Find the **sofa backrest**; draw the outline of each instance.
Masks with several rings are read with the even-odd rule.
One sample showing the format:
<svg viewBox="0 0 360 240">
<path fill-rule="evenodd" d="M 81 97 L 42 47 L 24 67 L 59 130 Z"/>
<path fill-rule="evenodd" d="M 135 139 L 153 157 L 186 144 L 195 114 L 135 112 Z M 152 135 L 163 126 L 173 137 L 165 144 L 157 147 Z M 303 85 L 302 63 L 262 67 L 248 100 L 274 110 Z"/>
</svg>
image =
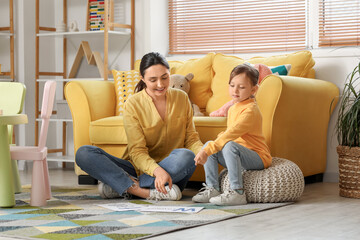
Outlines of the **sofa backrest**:
<svg viewBox="0 0 360 240">
<path fill-rule="evenodd" d="M 299 51 L 293 53 L 268 57 L 254 57 L 246 60 L 239 57 L 217 53 L 209 53 L 202 58 L 192 59 L 184 61 L 168 61 L 171 69 L 170 73 L 185 75 L 192 72 L 194 76 L 190 83 L 190 89 L 189 96 L 191 101 L 199 106 L 200 110 L 207 115 L 211 112 L 216 110 L 231 99 L 228 93 L 228 84 L 230 73 L 234 67 L 245 62 L 253 64 L 260 63 L 270 66 L 277 66 L 287 64 L 291 64 L 291 69 L 288 75 L 309 78 L 315 78 L 315 71 L 313 67 L 315 64 L 310 51 Z M 135 62 L 135 70 L 139 70 L 140 59 Z"/>
<path fill-rule="evenodd" d="M 256 57 L 246 60 L 235 56 L 225 55 L 220 53 L 216 54 L 214 58 L 212 67 L 213 73 L 213 77 L 211 85 L 211 89 L 212 95 L 207 103 L 206 108 L 206 112 L 207 114 L 220 108 L 220 107 L 231 99 L 228 93 L 228 83 L 230 74 L 233 68 L 238 65 L 246 62 L 253 64 L 260 63 L 264 64 L 268 66 L 277 66 L 281 65 L 290 64 L 291 68 L 288 75 L 292 76 L 314 78 L 315 76 L 315 71 L 312 69 L 315 63 L 313 59 L 310 51 L 300 51 L 293 53 L 284 55 L 280 55 L 268 57 Z"/>
<path fill-rule="evenodd" d="M 110 81 L 102 81 L 91 80 L 87 81 L 72 81 L 80 87 L 75 88 L 74 86 L 71 93 L 77 97 L 86 97 L 87 107 L 86 111 L 89 111 L 91 117 L 90 121 L 94 121 L 103 118 L 113 116 L 115 115 L 115 108 L 116 100 L 114 82 Z"/>
</svg>

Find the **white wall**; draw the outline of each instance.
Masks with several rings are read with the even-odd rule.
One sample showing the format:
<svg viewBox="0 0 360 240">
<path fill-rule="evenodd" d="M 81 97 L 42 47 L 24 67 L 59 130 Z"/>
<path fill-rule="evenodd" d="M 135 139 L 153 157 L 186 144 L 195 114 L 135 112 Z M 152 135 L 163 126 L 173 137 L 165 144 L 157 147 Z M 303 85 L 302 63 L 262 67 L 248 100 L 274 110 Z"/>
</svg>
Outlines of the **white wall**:
<svg viewBox="0 0 360 240">
<path fill-rule="evenodd" d="M 15 16 L 17 23 L 17 60 L 16 73 L 20 81 L 24 82 L 27 86 L 28 91 L 26 100 L 25 111 L 28 115 L 30 124 L 26 125 L 26 131 L 20 139 L 26 139 L 26 144 L 32 144 L 34 140 L 34 132 L 33 125 L 34 120 L 35 70 L 35 0 L 15 0 L 17 7 L 17 12 Z M 172 59 L 187 59 L 202 56 L 200 55 L 186 55 L 168 56 L 168 29 L 167 0 L 136 0 L 135 55 L 137 60 L 146 53 L 152 51 L 157 51 Z M 341 90 L 347 75 L 359 61 L 360 49 L 356 48 L 342 48 L 335 50 L 330 48 L 311 50 L 315 61 L 316 78 L 328 81 L 337 85 Z M 109 58 L 110 67 L 125 70 L 130 69 L 129 58 L 130 54 L 129 45 L 129 39 L 112 38 L 110 42 L 110 48 L 112 52 Z M 337 142 L 334 130 L 337 108 L 336 108 L 329 125 L 328 138 L 328 157 L 325 181 L 338 181 L 338 167 L 336 150 Z M 52 69 L 61 69 L 62 50 L 58 47 L 61 43 L 49 40 L 41 42 L 43 51 L 41 53 L 41 70 Z M 47 26 L 54 26 L 62 16 L 62 1 L 55 1 L 41 0 L 42 15 L 40 22 Z M 77 20 L 81 31 L 85 28 L 86 0 L 68 0 L 69 9 L 68 16 L 68 21 Z M 76 51 L 81 39 L 71 39 L 68 43 L 68 71 L 69 71 Z M 79 77 L 97 74 L 96 70 L 82 63 L 79 73 Z M 102 38 L 89 40 L 92 49 L 102 52 Z M 273 53 L 241 54 L 237 55 L 246 59 L 255 56 L 268 56 L 282 54 L 284 52 Z M 125 0 L 125 20 L 129 24 L 130 18 L 128 11 L 129 7 L 129 0 Z M 70 125 L 68 136 L 72 137 L 72 130 Z M 69 141 L 68 146 L 72 148 L 72 140 Z M 62 140 L 57 139 L 53 145 Z M 57 52 L 53 53 L 56 45 Z M 0 53 L 5 50 L 1 48 Z"/>
<path fill-rule="evenodd" d="M 32 145 L 34 144 L 35 108 L 34 110 L 35 98 L 34 99 L 35 91 L 35 65 L 30 63 L 34 63 L 35 59 L 35 21 L 29 21 L 29 17 L 32 15 L 32 10 L 35 10 L 34 4 L 29 1 L 21 0 L 18 1 L 14 1 L 15 7 L 14 5 L 15 10 L 14 17 L 17 20 L 15 26 L 15 44 L 17 52 L 15 59 L 16 80 L 25 84 L 26 86 L 26 96 L 24 108 L 24 112 L 28 115 L 29 120 L 28 124 L 19 126 L 20 131 L 24 132 L 25 138 L 17 138 L 20 140 L 19 145 L 26 145 L 25 144 Z"/>
<path fill-rule="evenodd" d="M 345 81 L 347 76 L 355 67 L 359 62 L 360 48 L 349 48 L 345 49 L 341 48 L 336 50 L 327 48 L 328 49 L 318 49 L 312 51 L 315 61 L 316 78 L 324 80 L 331 82 L 335 84 L 339 87 L 341 93 Z M 337 115 L 338 109 L 338 105 L 333 112 L 329 125 L 328 135 L 327 154 L 327 168 L 324 177 L 324 181 L 334 182 L 338 182 L 338 156 L 336 150 L 336 148 L 338 145 L 337 137 L 335 131 L 335 127 L 336 121 L 338 114 Z"/>
<path fill-rule="evenodd" d="M 10 61 L 9 54 L 10 44 L 9 37 L 0 37 L 0 56 L 1 72 L 5 72 L 10 71 Z M 0 19 L 1 27 L 7 27 L 10 25 L 9 16 L 9 5 L 8 1 L 6 1 L 0 0 Z M 2 75 L 1 78 L 5 78 Z"/>
</svg>

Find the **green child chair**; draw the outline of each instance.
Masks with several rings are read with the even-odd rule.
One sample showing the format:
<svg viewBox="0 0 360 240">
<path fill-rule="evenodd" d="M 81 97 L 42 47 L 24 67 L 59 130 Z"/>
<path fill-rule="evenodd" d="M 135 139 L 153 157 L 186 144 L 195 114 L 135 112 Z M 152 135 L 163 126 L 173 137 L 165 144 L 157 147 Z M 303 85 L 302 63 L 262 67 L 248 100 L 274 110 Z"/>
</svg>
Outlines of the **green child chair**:
<svg viewBox="0 0 360 240">
<path fill-rule="evenodd" d="M 20 114 L 23 109 L 24 99 L 25 101 L 26 88 L 24 84 L 17 82 L 0 82 L 0 109 L 2 110 L 2 114 L 7 115 Z M 17 161 L 11 161 L 14 180 L 13 179 L 15 193 L 21 192 L 21 186 L 19 174 L 18 170 Z M 9 140 L 10 145 L 12 142 L 13 130 L 13 126 L 8 126 Z"/>
</svg>

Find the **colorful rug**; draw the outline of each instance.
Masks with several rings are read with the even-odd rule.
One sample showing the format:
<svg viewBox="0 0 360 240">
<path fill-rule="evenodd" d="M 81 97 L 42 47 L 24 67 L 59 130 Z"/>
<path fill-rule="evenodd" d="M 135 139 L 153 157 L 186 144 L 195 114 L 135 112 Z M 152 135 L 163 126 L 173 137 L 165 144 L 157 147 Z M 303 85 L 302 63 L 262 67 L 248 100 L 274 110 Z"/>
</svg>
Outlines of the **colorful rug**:
<svg viewBox="0 0 360 240">
<path fill-rule="evenodd" d="M 185 190 L 182 201 L 160 201 L 112 199 L 105 200 L 100 198 L 97 192 L 96 188 L 67 188 L 53 187 L 52 190 L 53 197 L 48 202 L 46 207 L 33 207 L 29 206 L 29 201 L 30 197 L 29 188 L 24 188 L 24 192 L 16 195 L 16 206 L 13 208 L 0 208 L 0 236 L 23 238 L 50 239 L 59 239 L 63 240 L 74 239 L 90 240 L 131 239 L 141 239 L 169 232 L 211 223 L 242 216 L 273 208 L 284 206 L 291 203 L 255 204 L 249 204 L 241 206 L 222 207 L 209 204 L 194 204 L 191 200 L 191 194 L 187 194 Z M 120 212 L 111 210 L 98 206 L 100 204 L 119 203 L 120 202 L 129 202 L 137 204 L 152 204 L 155 206 L 164 206 L 205 207 L 199 213 L 169 213 L 149 212 L 127 211 Z"/>
</svg>

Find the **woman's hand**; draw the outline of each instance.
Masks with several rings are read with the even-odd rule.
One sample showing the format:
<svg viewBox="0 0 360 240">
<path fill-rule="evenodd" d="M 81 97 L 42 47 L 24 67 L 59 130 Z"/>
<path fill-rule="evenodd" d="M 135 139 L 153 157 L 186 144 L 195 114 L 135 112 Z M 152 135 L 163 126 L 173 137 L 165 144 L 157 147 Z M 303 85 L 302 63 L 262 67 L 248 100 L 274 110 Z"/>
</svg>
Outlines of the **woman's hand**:
<svg viewBox="0 0 360 240">
<path fill-rule="evenodd" d="M 160 192 L 166 194 L 167 192 L 165 188 L 165 184 L 168 183 L 171 190 L 172 186 L 172 180 L 170 176 L 163 168 L 159 167 L 154 170 L 155 182 L 155 188 Z"/>
<path fill-rule="evenodd" d="M 195 165 L 202 164 L 200 165 L 204 165 L 206 163 L 208 156 L 206 152 L 202 149 L 195 157 L 194 162 L 195 160 Z"/>
</svg>

